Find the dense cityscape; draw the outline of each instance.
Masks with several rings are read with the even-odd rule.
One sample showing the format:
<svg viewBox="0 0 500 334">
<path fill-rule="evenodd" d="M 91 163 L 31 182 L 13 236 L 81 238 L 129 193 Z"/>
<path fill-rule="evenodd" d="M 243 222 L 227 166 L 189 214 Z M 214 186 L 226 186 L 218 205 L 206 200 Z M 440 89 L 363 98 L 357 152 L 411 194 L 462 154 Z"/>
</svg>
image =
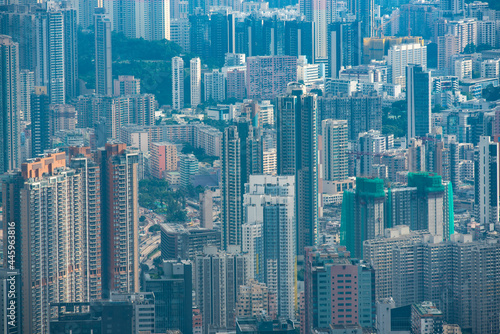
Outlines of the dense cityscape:
<svg viewBox="0 0 500 334">
<path fill-rule="evenodd" d="M 72 0 L 0 0 L 0 332 L 14 334 L 500 334 L 500 0 Z"/>
</svg>

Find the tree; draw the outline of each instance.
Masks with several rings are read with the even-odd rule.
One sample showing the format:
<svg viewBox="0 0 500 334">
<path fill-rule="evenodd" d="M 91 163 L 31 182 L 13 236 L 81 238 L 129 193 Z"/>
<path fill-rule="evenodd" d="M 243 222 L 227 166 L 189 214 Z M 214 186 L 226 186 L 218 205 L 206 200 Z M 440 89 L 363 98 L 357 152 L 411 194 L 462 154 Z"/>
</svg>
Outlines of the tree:
<svg viewBox="0 0 500 334">
<path fill-rule="evenodd" d="M 155 234 L 157 232 L 161 231 L 160 225 L 156 224 L 155 224 L 151 226 L 150 226 L 148 230 L 148 232 Z"/>
</svg>

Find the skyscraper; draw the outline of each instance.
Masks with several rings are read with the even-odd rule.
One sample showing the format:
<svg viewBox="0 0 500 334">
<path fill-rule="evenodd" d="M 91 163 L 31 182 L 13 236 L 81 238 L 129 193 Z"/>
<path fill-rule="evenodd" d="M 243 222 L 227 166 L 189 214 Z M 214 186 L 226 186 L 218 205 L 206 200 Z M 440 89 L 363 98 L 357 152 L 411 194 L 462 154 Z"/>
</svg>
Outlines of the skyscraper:
<svg viewBox="0 0 500 334">
<path fill-rule="evenodd" d="M 35 87 L 34 93 L 31 96 L 31 108 L 32 112 L 31 121 L 31 156 L 35 157 L 45 152 L 45 150 L 50 148 L 50 117 L 49 106 L 50 102 L 46 87 Z"/>
<path fill-rule="evenodd" d="M 256 245 L 261 244 L 263 248 L 253 247 L 247 250 L 243 246 L 243 251 L 250 251 L 251 262 L 257 265 L 249 269 L 253 271 L 251 277 L 258 276 L 260 270 L 263 269 L 263 280 L 270 292 L 277 294 L 278 304 L 278 314 L 291 319 L 294 319 L 294 303 L 295 295 L 294 291 L 295 269 L 295 235 L 296 231 L 295 222 L 295 191 L 294 176 L 251 175 L 245 187 L 244 201 L 243 201 L 245 221 L 244 230 L 250 232 L 243 235 L 244 242 L 249 242 Z M 261 225 L 262 233 L 252 234 L 252 228 L 245 227 L 256 224 Z"/>
<path fill-rule="evenodd" d="M 235 325 L 237 296 L 239 287 L 247 283 L 246 276 L 246 260 L 245 256 L 239 254 L 233 249 L 228 252 L 223 252 L 217 251 L 216 247 L 210 246 L 206 246 L 203 254 L 197 254 L 195 261 L 195 279 L 196 303 L 200 308 L 203 319 L 202 323 L 203 327 L 202 334 L 208 334 L 211 327 L 226 329 L 234 328 Z"/>
<path fill-rule="evenodd" d="M 407 136 L 408 140 L 417 137 L 424 137 L 431 132 L 431 82 L 430 73 L 424 72 L 422 66 L 416 65 L 408 65 L 406 70 L 407 74 L 406 76 L 407 90 L 406 94 L 408 115 L 408 125 Z"/>
<path fill-rule="evenodd" d="M 104 8 L 96 8 L 95 13 L 94 25 L 95 33 L 95 54 L 96 82 L 96 93 L 103 95 L 113 95 L 112 68 L 112 48 L 111 35 L 112 23 Z"/>
<path fill-rule="evenodd" d="M 386 227 L 384 215 L 385 201 L 384 183 L 382 179 L 370 179 L 358 177 L 356 180 L 356 190 L 344 190 L 342 206 L 341 227 L 340 237 L 341 239 L 341 244 L 346 246 L 348 251 L 356 258 L 362 258 L 363 254 L 363 241 L 372 239 L 383 234 Z"/>
<path fill-rule="evenodd" d="M 31 118 L 31 95 L 33 91 L 34 87 L 34 72 L 27 70 L 21 70 L 19 78 L 20 85 L 19 86 L 19 108 L 21 113 L 20 118 L 25 121 L 30 122 Z"/>
<path fill-rule="evenodd" d="M 139 291 L 139 274 L 138 195 L 138 170 L 139 156 L 135 151 L 128 149 L 125 144 L 117 143 L 107 143 L 104 149 L 99 149 L 99 155 L 101 167 L 101 186 L 102 196 L 101 200 L 102 210 L 102 235 L 103 263 L 103 294 L 108 296 L 111 291 L 126 293 Z"/>
<path fill-rule="evenodd" d="M 388 82 L 395 84 L 400 84 L 403 88 L 406 84 L 406 69 L 408 65 L 420 65 L 424 71 L 427 67 L 427 46 L 423 46 L 419 43 L 412 44 L 397 44 L 391 47 L 388 51 L 388 62 L 390 73 L 388 76 Z"/>
<path fill-rule="evenodd" d="M 184 106 L 184 63 L 181 57 L 173 57 L 172 60 L 172 106 L 174 110 L 181 110 Z"/>
<path fill-rule="evenodd" d="M 247 183 L 251 174 L 261 174 L 263 166 L 262 159 L 262 144 L 261 140 L 260 129 L 254 128 L 249 120 L 245 119 L 238 119 L 235 125 L 227 127 L 224 132 L 222 146 L 222 179 L 221 183 L 222 209 L 222 245 L 225 250 L 231 245 L 242 245 L 242 235 L 243 213 L 242 206 L 245 183 Z"/>
<path fill-rule="evenodd" d="M 350 23 L 333 23 L 328 26 L 328 34 L 327 38 L 328 46 L 327 53 L 328 61 L 327 72 L 331 78 L 338 78 L 339 72 L 342 68 L 345 68 L 360 65 L 362 58 L 362 41 L 361 29 L 362 23 L 358 21 Z"/>
<path fill-rule="evenodd" d="M 323 151 L 323 160 L 324 180 L 331 181 L 340 181 L 345 180 L 348 176 L 347 146 L 348 136 L 348 124 L 347 120 L 337 120 L 327 119 L 322 121 Z"/>
<path fill-rule="evenodd" d="M 1 125 L 0 130 L 1 147 L 0 160 L 0 172 L 4 173 L 19 167 L 20 159 L 20 154 L 19 149 L 20 145 L 19 102 L 19 45 L 13 41 L 11 37 L 0 34 L 0 121 Z"/>
<path fill-rule="evenodd" d="M 487 229 L 485 230 L 490 230 L 493 224 L 497 223 L 499 219 L 499 212 L 500 208 L 498 194 L 499 183 L 500 179 L 499 174 L 499 157 L 500 148 L 499 143 L 492 141 L 490 137 L 486 136 L 481 136 L 477 151 L 474 158 L 475 194 L 476 216 L 479 223 Z"/>
<path fill-rule="evenodd" d="M 194 58 L 190 60 L 190 82 L 191 96 L 191 107 L 196 108 L 201 102 L 201 62 L 200 58 Z"/>
<path fill-rule="evenodd" d="M 315 94 L 306 94 L 305 86 L 297 83 L 289 83 L 287 90 L 287 95 L 278 97 L 277 101 L 278 115 L 278 139 L 277 149 L 278 175 L 295 175 L 296 185 L 296 195 L 297 243 L 297 255 L 303 255 L 304 247 L 315 245 L 317 241 L 318 201 L 318 179 L 317 132 L 317 103 Z"/>
<path fill-rule="evenodd" d="M 10 174 L 10 180 L 4 183 L 4 190 L 10 201 L 4 203 L 4 211 L 14 224 L 15 236 L 20 248 L 15 261 L 19 261 L 22 275 L 22 317 L 16 321 L 22 321 L 22 332 L 48 333 L 49 307 L 51 303 L 74 302 L 86 302 L 101 297 L 100 254 L 100 224 L 99 189 L 95 182 L 99 175 L 99 169 L 90 162 L 84 166 L 75 161 L 74 169 L 66 167 L 65 153 L 53 153 L 23 165 L 20 173 Z M 80 161 L 85 158 L 79 157 Z"/>
</svg>

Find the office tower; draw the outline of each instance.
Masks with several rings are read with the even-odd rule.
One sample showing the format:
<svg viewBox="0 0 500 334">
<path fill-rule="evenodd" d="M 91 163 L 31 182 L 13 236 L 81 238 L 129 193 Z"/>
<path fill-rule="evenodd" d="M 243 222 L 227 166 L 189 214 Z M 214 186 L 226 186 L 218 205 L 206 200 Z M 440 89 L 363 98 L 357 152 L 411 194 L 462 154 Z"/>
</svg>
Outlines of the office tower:
<svg viewBox="0 0 500 334">
<path fill-rule="evenodd" d="M 358 144 L 358 151 L 360 155 L 359 162 L 356 167 L 357 167 L 356 176 L 368 177 L 375 176 L 375 170 L 374 166 L 377 155 L 381 155 L 385 152 L 387 148 L 386 137 L 381 135 L 379 131 L 371 130 L 364 133 L 359 133 Z"/>
<path fill-rule="evenodd" d="M 113 92 L 115 96 L 136 95 L 140 94 L 140 79 L 138 79 L 133 76 L 123 76 L 119 75 L 118 78 L 113 80 Z"/>
<path fill-rule="evenodd" d="M 154 328 L 155 332 L 163 332 L 176 329 L 184 333 L 189 334 L 193 334 L 192 289 L 193 279 L 192 264 L 190 261 L 170 260 L 162 263 L 163 274 L 158 277 L 145 273 L 143 283 L 145 291 L 154 293 L 155 315 L 155 324 Z"/>
<path fill-rule="evenodd" d="M 154 331 L 155 327 L 155 295 L 150 292 L 120 293 L 116 292 L 112 292 L 108 302 L 115 303 L 131 303 L 133 312 L 131 317 L 132 323 L 132 333 L 139 333 L 143 331 L 148 332 Z"/>
<path fill-rule="evenodd" d="M 277 294 L 278 315 L 294 319 L 294 303 L 295 257 L 296 251 L 294 246 L 296 229 L 295 222 L 295 187 L 294 176 L 283 176 L 251 175 L 248 182 L 245 186 L 245 191 L 243 203 L 245 221 L 243 231 L 247 232 L 245 225 L 261 224 L 263 233 L 251 236 L 260 239 L 252 242 L 262 244 L 262 250 L 255 249 L 249 254 L 254 263 L 262 263 L 264 273 L 263 282 L 267 285 L 269 292 Z M 245 244 L 251 237 L 243 233 L 243 251 L 250 251 L 245 249 Z M 258 267 L 249 269 L 256 273 L 260 273 Z"/>
<path fill-rule="evenodd" d="M 285 38 L 284 42 L 285 46 L 285 54 L 291 56 L 297 57 L 303 55 L 312 62 L 316 59 L 315 54 L 314 31 L 314 23 L 312 22 L 295 20 L 285 21 Z"/>
<path fill-rule="evenodd" d="M 225 79 L 224 74 L 217 69 L 215 69 L 210 72 L 204 74 L 204 100 L 207 101 L 223 102 L 225 99 Z"/>
<path fill-rule="evenodd" d="M 213 192 L 209 189 L 205 189 L 205 191 L 199 194 L 200 208 L 200 227 L 209 229 L 213 229 Z"/>
<path fill-rule="evenodd" d="M 2 143 L 0 159 L 0 172 L 4 173 L 19 167 L 20 159 L 19 146 L 20 148 L 19 99 L 19 46 L 10 36 L 0 35 L 0 83 L 1 81 L 0 101 L 1 133 L 0 138 Z"/>
<path fill-rule="evenodd" d="M 21 172 L 10 174 L 10 179 L 4 182 L 3 191 L 10 201 L 4 202 L 5 217 L 16 225 L 9 225 L 13 228 L 15 239 L 19 243 L 14 266 L 21 269 L 22 285 L 21 296 L 22 300 L 20 318 L 16 320 L 21 324 L 23 332 L 48 333 L 49 303 L 87 301 L 101 296 L 99 234 L 99 207 L 90 207 L 87 203 L 99 203 L 99 197 L 95 189 L 88 191 L 89 185 L 95 184 L 95 169 L 90 171 L 79 168 L 67 168 L 65 153 L 53 153 L 31 162 L 23 164 Z M 68 268 L 72 268 L 72 273 L 67 273 Z M 42 281 L 47 284 L 35 284 Z"/>
<path fill-rule="evenodd" d="M 246 96 L 245 81 L 245 71 L 238 69 L 235 69 L 227 71 L 227 91 L 226 98 L 229 99 L 243 100 Z"/>
<path fill-rule="evenodd" d="M 172 106 L 174 110 L 181 110 L 184 106 L 184 63 L 181 57 L 173 57 L 172 60 Z"/>
<path fill-rule="evenodd" d="M 236 316 L 239 319 L 243 317 L 256 317 L 265 314 L 271 318 L 275 318 L 277 313 L 276 295 L 270 292 L 266 284 L 252 280 L 246 285 L 240 286 L 237 302 Z"/>
<path fill-rule="evenodd" d="M 417 137 L 424 137 L 431 132 L 431 82 L 430 73 L 424 71 L 422 66 L 414 65 L 408 65 L 406 72 L 407 72 L 406 79 L 407 91 L 406 96 L 407 100 L 408 120 L 408 125 L 407 136 L 408 140 Z"/>
<path fill-rule="evenodd" d="M 360 325 L 364 327 L 374 326 L 375 316 L 373 282 L 375 273 L 372 267 L 366 262 L 351 259 L 350 253 L 342 246 L 320 246 L 316 247 L 306 247 L 304 283 L 304 333 L 314 328 L 322 328 L 333 325 Z M 317 291 L 325 292 L 318 295 Z"/>
<path fill-rule="evenodd" d="M 278 114 L 277 118 L 278 124 L 277 157 L 278 175 L 295 175 L 296 193 L 301 195 L 296 197 L 297 245 L 296 251 L 298 255 L 303 255 L 304 247 L 317 244 L 318 203 L 318 183 L 317 128 L 317 103 L 315 94 L 306 94 L 304 85 L 296 83 L 290 83 L 287 89 L 287 95 L 278 97 L 277 102 Z"/>
<path fill-rule="evenodd" d="M 346 246 L 348 251 L 356 258 L 363 258 L 363 242 L 377 237 L 383 235 L 386 226 L 384 217 L 385 201 L 384 183 L 382 179 L 370 179 L 358 177 L 356 180 L 356 189 L 344 191 L 342 204 L 341 227 L 340 238 L 341 236 L 341 244 Z"/>
<path fill-rule="evenodd" d="M 190 51 L 203 59 L 207 59 L 210 55 L 210 44 L 209 35 L 210 21 L 208 15 L 189 15 L 189 22 L 190 26 L 189 31 Z"/>
<path fill-rule="evenodd" d="M 138 202 L 138 172 L 139 156 L 137 152 L 127 148 L 125 144 L 117 143 L 106 143 L 105 148 L 98 150 L 101 167 L 101 172 L 102 236 L 103 263 L 103 294 L 108 295 L 113 291 L 128 293 L 139 291 Z"/>
<path fill-rule="evenodd" d="M 104 8 L 96 8 L 94 24 L 95 29 L 95 57 L 96 79 L 96 93 L 103 95 L 113 95 L 112 68 L 112 42 L 111 37 L 112 23 Z"/>
<path fill-rule="evenodd" d="M 498 223 L 499 215 L 498 184 L 500 179 L 499 174 L 499 144 L 492 141 L 490 137 L 485 136 L 481 136 L 477 152 L 474 159 L 475 193 L 475 200 L 477 219 L 480 224 L 487 230 L 491 229 L 493 224 Z"/>
<path fill-rule="evenodd" d="M 253 99 L 273 99 L 278 96 L 286 93 L 288 83 L 297 81 L 297 59 L 290 56 L 263 56 L 259 57 L 247 57 L 247 80 L 248 98 Z"/>
<path fill-rule="evenodd" d="M 333 23 L 328 26 L 328 48 L 327 52 L 328 60 L 328 77 L 333 78 L 339 78 L 339 70 L 355 66 L 362 64 L 362 48 L 363 42 L 361 32 L 362 23 L 358 21 L 350 23 Z"/>
<path fill-rule="evenodd" d="M 388 82 L 395 84 L 399 84 L 402 86 L 406 86 L 406 69 L 408 65 L 417 65 L 421 66 L 423 72 L 427 67 L 427 46 L 423 46 L 420 44 L 416 43 L 414 44 L 398 44 L 391 47 L 388 52 L 388 63 L 390 71 L 390 75 L 388 75 Z"/>
<path fill-rule="evenodd" d="M 151 143 L 150 150 L 150 173 L 152 177 L 159 179 L 164 179 L 164 171 L 174 171 L 178 169 L 178 161 L 177 150 L 175 145 L 167 142 L 158 142 L 154 143 Z"/>
<path fill-rule="evenodd" d="M 180 160 L 179 166 L 180 176 L 180 185 L 184 188 L 188 188 L 191 184 L 191 177 L 197 173 L 199 169 L 199 162 L 196 157 L 192 154 L 185 155 L 181 155 L 179 160 Z"/>
<path fill-rule="evenodd" d="M 32 112 L 31 129 L 31 156 L 35 157 L 45 152 L 45 150 L 50 148 L 50 138 L 51 132 L 50 125 L 50 117 L 49 106 L 50 102 L 46 87 L 35 87 L 34 93 L 31 96 L 31 108 Z"/>
<path fill-rule="evenodd" d="M 200 58 L 194 58 L 190 60 L 190 72 L 191 106 L 192 108 L 196 108 L 201 102 L 201 62 Z"/>
<path fill-rule="evenodd" d="M 253 174 L 262 174 L 262 144 L 261 140 L 260 129 L 254 128 L 249 120 L 238 119 L 235 125 L 227 127 L 224 131 L 221 156 L 222 164 L 221 198 L 222 204 L 222 247 L 226 250 L 229 245 L 241 245 L 242 241 L 242 232 L 241 227 L 243 223 L 243 212 L 242 208 L 244 188 L 249 179 L 249 176 Z"/>
<path fill-rule="evenodd" d="M 67 98 L 74 98 L 80 95 L 78 87 L 79 83 L 78 68 L 78 22 L 77 11 L 68 3 L 61 4 L 61 10 L 63 14 L 64 24 L 64 47 L 65 93 Z"/>
<path fill-rule="evenodd" d="M 322 121 L 323 153 L 323 165 L 324 175 L 323 179 L 329 181 L 340 181 L 344 180 L 348 177 L 347 154 L 347 146 L 348 124 L 346 120 L 337 120 L 327 119 Z"/>
<path fill-rule="evenodd" d="M 19 99 L 20 119 L 29 123 L 31 119 L 31 95 L 34 89 L 34 72 L 27 70 L 21 70 L 19 74 Z"/>
<path fill-rule="evenodd" d="M 246 258 L 232 251 L 227 253 L 219 251 L 214 247 L 205 247 L 204 253 L 196 255 L 195 264 L 195 277 L 194 281 L 196 294 L 196 303 L 200 308 L 202 314 L 203 334 L 208 334 L 210 328 L 214 327 L 222 329 L 228 329 L 235 328 L 235 324 L 236 306 L 238 294 L 238 287 L 246 284 Z"/>
<path fill-rule="evenodd" d="M 222 66 L 224 63 L 225 54 L 234 50 L 229 50 L 230 37 L 231 39 L 233 35 L 229 30 L 229 26 L 232 20 L 233 15 L 227 15 L 220 13 L 214 12 L 210 17 L 210 37 L 211 59 L 215 61 L 218 66 Z"/>
<path fill-rule="evenodd" d="M 187 229 L 181 225 L 175 224 L 164 224 L 160 224 L 161 230 L 161 256 L 163 260 L 176 259 L 194 260 L 197 253 L 202 253 L 205 246 L 213 246 L 220 249 L 221 243 L 221 235 L 220 231 L 204 228 Z"/>
</svg>

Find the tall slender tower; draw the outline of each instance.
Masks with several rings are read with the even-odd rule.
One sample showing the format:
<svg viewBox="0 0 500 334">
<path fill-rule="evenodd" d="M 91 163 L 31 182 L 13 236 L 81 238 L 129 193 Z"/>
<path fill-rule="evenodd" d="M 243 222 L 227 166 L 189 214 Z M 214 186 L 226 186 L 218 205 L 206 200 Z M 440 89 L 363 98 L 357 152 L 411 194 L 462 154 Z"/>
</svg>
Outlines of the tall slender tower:
<svg viewBox="0 0 500 334">
<path fill-rule="evenodd" d="M 35 87 L 35 91 L 31 96 L 31 108 L 32 112 L 31 121 L 31 156 L 35 157 L 43 153 L 45 150 L 50 148 L 50 117 L 49 106 L 50 102 L 46 87 Z"/>
<path fill-rule="evenodd" d="M 406 95 L 408 115 L 408 129 L 407 134 L 408 140 L 418 136 L 424 137 L 431 132 L 431 78 L 429 72 L 424 72 L 422 66 L 416 65 L 408 65 L 406 69 L 406 79 L 407 91 Z"/>
<path fill-rule="evenodd" d="M 190 62 L 190 75 L 191 103 L 191 107 L 196 108 L 201 102 L 201 62 L 200 58 L 193 58 Z"/>
<path fill-rule="evenodd" d="M 107 143 L 104 149 L 100 149 L 101 178 L 102 230 L 103 268 L 103 295 L 107 296 L 110 292 L 115 291 L 127 293 L 139 291 L 139 251 L 138 228 L 138 166 L 139 158 L 138 153 L 127 148 L 125 144 L 119 143 Z"/>
<path fill-rule="evenodd" d="M 295 175 L 296 179 L 297 241 L 297 255 L 304 255 L 304 247 L 316 245 L 317 240 L 318 208 L 318 167 L 317 144 L 317 103 L 315 94 L 306 94 L 305 86 L 297 83 L 289 83 L 287 90 L 287 95 L 278 98 L 278 150 L 277 155 L 279 175 Z"/>
<path fill-rule="evenodd" d="M 18 44 L 13 41 L 11 37 L 0 34 L 0 130 L 0 138 L 1 142 L 0 147 L 0 174 L 19 167 L 20 159 L 20 154 L 19 150 L 20 142 L 19 105 L 19 49 Z"/>
<path fill-rule="evenodd" d="M 95 59 L 96 75 L 96 93 L 103 95 L 113 95 L 112 69 L 112 51 L 111 32 L 112 24 L 109 16 L 105 14 L 105 8 L 96 8 L 95 11 L 94 21 L 95 31 L 95 45 L 96 55 Z"/>
<path fill-rule="evenodd" d="M 172 106 L 174 110 L 181 110 L 184 106 L 184 60 L 180 57 L 173 57 L 172 60 Z"/>
<path fill-rule="evenodd" d="M 331 181 L 340 181 L 345 180 L 348 176 L 347 143 L 348 145 L 348 124 L 347 120 L 337 120 L 327 119 L 322 121 L 323 151 L 323 158 L 324 180 Z"/>
</svg>

